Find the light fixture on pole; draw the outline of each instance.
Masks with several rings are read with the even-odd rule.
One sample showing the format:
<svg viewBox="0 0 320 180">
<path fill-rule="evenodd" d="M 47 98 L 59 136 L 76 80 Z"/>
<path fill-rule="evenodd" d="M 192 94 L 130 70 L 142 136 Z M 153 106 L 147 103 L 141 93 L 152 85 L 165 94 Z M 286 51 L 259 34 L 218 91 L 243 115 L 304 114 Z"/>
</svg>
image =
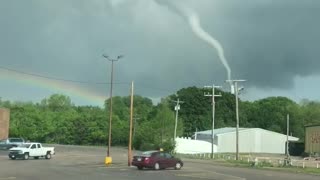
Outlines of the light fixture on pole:
<svg viewBox="0 0 320 180">
<path fill-rule="evenodd" d="M 123 57 L 122 55 L 117 56 L 117 58 L 113 59 L 109 57 L 110 56 L 104 54 L 103 57 L 111 61 L 111 76 L 110 93 L 110 97 L 109 114 L 109 124 L 108 141 L 107 156 L 105 162 L 107 164 L 111 164 L 112 160 L 110 156 L 111 139 L 112 123 L 112 98 L 113 82 L 113 74 L 114 62 L 117 61 Z"/>
</svg>

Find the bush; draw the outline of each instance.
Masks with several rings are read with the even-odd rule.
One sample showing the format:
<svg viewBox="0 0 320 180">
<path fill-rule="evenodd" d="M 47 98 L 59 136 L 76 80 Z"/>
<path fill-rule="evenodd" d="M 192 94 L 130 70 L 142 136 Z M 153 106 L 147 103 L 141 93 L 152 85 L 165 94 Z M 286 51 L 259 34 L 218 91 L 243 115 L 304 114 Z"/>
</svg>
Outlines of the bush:
<svg viewBox="0 0 320 180">
<path fill-rule="evenodd" d="M 159 147 L 161 148 L 165 151 L 167 152 L 174 153 L 176 152 L 174 152 L 176 145 L 175 141 L 171 140 L 170 140 L 168 141 L 163 142 L 161 146 Z"/>
</svg>

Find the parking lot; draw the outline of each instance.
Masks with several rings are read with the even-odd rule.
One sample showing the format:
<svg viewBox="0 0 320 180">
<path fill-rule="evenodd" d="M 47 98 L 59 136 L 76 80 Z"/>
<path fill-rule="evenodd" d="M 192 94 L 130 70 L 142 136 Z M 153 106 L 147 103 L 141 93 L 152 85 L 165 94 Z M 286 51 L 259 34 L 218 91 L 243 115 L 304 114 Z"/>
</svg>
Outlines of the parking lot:
<svg viewBox="0 0 320 180">
<path fill-rule="evenodd" d="M 113 160 L 113 164 L 107 168 L 104 164 L 104 160 L 106 153 L 106 148 L 100 147 L 90 147 L 66 146 L 56 145 L 56 154 L 51 160 L 41 159 L 37 160 L 33 159 L 25 160 L 8 160 L 7 151 L 0 151 L 0 180 L 8 179 L 39 180 L 45 179 L 52 180 L 60 179 L 63 180 L 79 180 L 83 179 L 98 180 L 102 179 L 123 180 L 144 180 L 151 179 L 155 180 L 170 179 L 178 180 L 187 179 L 193 180 L 200 179 L 225 180 L 238 180 L 242 179 L 255 180 L 272 180 L 276 179 L 285 180 L 298 180 L 303 179 L 318 180 L 319 176 L 296 174 L 288 173 L 244 168 L 226 167 L 213 163 L 209 161 L 193 160 L 184 159 L 185 165 L 181 170 L 162 170 L 158 171 L 150 170 L 146 170 L 140 171 L 133 167 L 127 167 L 127 150 L 124 148 L 111 147 L 111 153 Z"/>
</svg>

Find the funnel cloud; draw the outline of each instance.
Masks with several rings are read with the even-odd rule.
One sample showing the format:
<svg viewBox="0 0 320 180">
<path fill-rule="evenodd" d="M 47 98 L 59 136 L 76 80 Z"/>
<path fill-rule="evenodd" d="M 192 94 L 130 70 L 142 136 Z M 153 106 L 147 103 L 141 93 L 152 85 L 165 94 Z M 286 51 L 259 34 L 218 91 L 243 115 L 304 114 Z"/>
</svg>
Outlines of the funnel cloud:
<svg viewBox="0 0 320 180">
<path fill-rule="evenodd" d="M 229 65 L 224 55 L 224 51 L 222 46 L 219 41 L 215 39 L 211 36 L 205 31 L 203 29 L 200 24 L 200 21 L 197 14 L 196 13 L 192 13 L 189 17 L 189 22 L 193 32 L 201 39 L 206 42 L 210 45 L 217 50 L 219 58 L 226 69 L 227 73 L 227 80 L 231 80 L 231 70 Z"/>
<path fill-rule="evenodd" d="M 220 42 L 214 38 L 207 32 L 201 27 L 199 18 L 197 13 L 193 10 L 181 4 L 176 3 L 176 1 L 160 0 L 156 0 L 154 1 L 161 5 L 166 6 L 172 11 L 183 17 L 189 24 L 192 30 L 196 36 L 202 40 L 207 43 L 215 49 L 217 50 L 218 56 L 225 68 L 227 72 L 227 80 L 231 80 L 231 69 L 225 57 L 223 48 Z"/>
</svg>

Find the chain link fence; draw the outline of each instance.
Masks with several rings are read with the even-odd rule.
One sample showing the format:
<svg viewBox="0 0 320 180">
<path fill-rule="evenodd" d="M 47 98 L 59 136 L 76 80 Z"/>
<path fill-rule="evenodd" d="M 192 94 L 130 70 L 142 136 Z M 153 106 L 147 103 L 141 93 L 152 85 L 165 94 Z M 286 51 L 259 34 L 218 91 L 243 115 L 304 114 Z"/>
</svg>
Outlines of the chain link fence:
<svg viewBox="0 0 320 180">
<path fill-rule="evenodd" d="M 320 169 L 320 158 L 310 158 L 290 157 L 289 159 L 285 156 L 281 155 L 277 156 L 262 156 L 244 155 L 240 155 L 238 160 L 237 162 L 250 165 L 252 166 L 281 167 L 287 166 L 303 168 L 313 168 Z M 232 162 L 232 161 L 236 161 L 236 156 L 233 154 L 225 154 L 217 153 L 213 154 L 213 158 L 211 158 L 211 153 L 196 153 L 192 154 L 178 154 L 176 155 L 182 158 L 194 159 L 213 160 L 222 160 Z"/>
</svg>

